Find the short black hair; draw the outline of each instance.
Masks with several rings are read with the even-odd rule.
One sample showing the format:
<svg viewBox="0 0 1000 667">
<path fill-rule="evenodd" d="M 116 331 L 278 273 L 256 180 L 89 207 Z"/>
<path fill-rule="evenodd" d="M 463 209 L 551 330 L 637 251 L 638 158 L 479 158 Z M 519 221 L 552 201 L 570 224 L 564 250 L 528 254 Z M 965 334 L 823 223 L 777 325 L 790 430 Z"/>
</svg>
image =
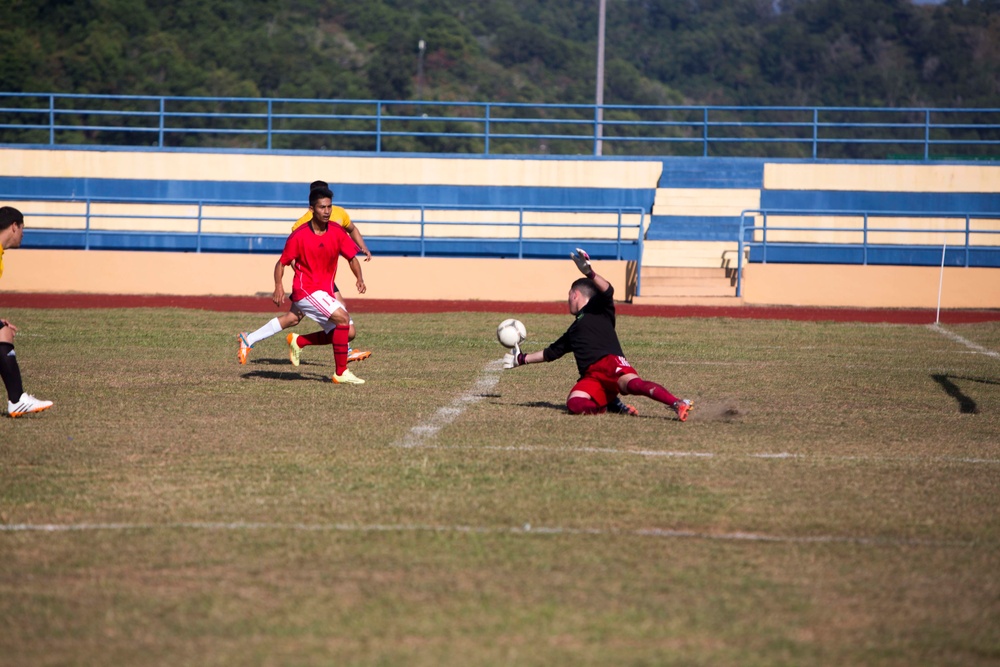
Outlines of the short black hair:
<svg viewBox="0 0 1000 667">
<path fill-rule="evenodd" d="M 594 296 L 600 291 L 594 281 L 590 278 L 583 277 L 578 279 L 572 283 L 571 288 L 577 290 L 587 297 L 589 298 Z"/>
<path fill-rule="evenodd" d="M 315 188 L 310 191 L 309 200 L 310 207 L 314 206 L 319 199 L 327 198 L 331 199 L 333 198 L 333 194 L 329 188 L 325 187 L 318 187 L 320 188 Z"/>
<path fill-rule="evenodd" d="M 315 180 L 310 185 L 310 191 L 319 188 L 328 188 L 329 186 L 327 182 L 320 180 Z"/>
<path fill-rule="evenodd" d="M 14 224 L 24 224 L 24 216 L 18 209 L 9 206 L 0 207 L 0 231 L 5 230 L 6 229 Z"/>
</svg>

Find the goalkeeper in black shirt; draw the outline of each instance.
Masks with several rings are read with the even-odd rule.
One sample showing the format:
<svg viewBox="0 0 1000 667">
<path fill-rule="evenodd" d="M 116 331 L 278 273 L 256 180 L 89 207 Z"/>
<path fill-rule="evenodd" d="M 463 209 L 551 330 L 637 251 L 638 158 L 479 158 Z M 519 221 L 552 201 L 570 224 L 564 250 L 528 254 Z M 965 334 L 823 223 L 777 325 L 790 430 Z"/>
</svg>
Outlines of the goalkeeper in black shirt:
<svg viewBox="0 0 1000 667">
<path fill-rule="evenodd" d="M 585 277 L 577 280 L 571 285 L 568 295 L 569 312 L 575 316 L 575 321 L 560 338 L 543 350 L 525 354 L 518 347 L 512 348 L 502 361 L 505 369 L 527 364 L 553 361 L 572 351 L 581 377 L 573 387 L 567 399 L 567 409 L 574 414 L 599 414 L 609 410 L 634 415 L 639 414 L 634 408 L 621 402 L 617 395 L 644 395 L 669 406 L 676 412 L 680 421 L 685 421 L 694 404 L 690 400 L 680 399 L 658 384 L 642 379 L 625 357 L 615 329 L 614 289 L 607 280 L 593 271 L 588 254 L 578 247 L 571 257 Z"/>
</svg>

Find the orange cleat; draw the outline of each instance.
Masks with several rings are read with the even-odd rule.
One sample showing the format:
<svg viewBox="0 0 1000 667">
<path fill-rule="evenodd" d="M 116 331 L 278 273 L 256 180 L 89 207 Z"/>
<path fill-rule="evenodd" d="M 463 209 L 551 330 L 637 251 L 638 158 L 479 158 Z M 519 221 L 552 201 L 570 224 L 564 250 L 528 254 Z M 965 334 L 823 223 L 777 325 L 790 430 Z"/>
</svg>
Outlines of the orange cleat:
<svg viewBox="0 0 1000 667">
<path fill-rule="evenodd" d="M 240 364 L 244 366 L 247 362 L 248 355 L 253 346 L 248 343 L 247 339 L 248 333 L 243 332 L 238 335 L 238 352 L 237 357 Z"/>
</svg>

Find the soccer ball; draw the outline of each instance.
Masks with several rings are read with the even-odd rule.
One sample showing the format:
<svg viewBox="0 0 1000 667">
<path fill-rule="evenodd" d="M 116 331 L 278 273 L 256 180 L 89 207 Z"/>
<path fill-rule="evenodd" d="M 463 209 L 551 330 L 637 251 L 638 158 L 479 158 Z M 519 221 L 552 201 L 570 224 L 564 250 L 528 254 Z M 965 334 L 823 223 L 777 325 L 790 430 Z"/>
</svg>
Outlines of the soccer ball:
<svg viewBox="0 0 1000 667">
<path fill-rule="evenodd" d="M 526 339 L 526 329 L 523 323 L 516 319 L 511 318 L 503 321 L 497 326 L 497 338 L 501 345 L 506 348 L 512 348 L 518 345 Z"/>
</svg>

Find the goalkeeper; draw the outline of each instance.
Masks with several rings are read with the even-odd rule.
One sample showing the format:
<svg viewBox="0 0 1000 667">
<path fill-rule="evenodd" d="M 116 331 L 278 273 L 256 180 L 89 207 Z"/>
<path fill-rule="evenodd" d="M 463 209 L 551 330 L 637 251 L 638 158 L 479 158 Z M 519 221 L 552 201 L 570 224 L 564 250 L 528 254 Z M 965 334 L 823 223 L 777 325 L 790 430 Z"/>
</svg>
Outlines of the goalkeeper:
<svg viewBox="0 0 1000 667">
<path fill-rule="evenodd" d="M 670 407 L 675 411 L 680 421 L 685 421 L 694 404 L 689 400 L 680 399 L 658 384 L 642 379 L 625 357 L 615 329 L 616 319 L 612 285 L 603 277 L 593 271 L 588 254 L 578 247 L 571 256 L 579 269 L 587 277 L 576 280 L 571 286 L 568 293 L 569 311 L 576 319 L 560 338 L 543 350 L 524 354 L 516 345 L 503 359 L 503 368 L 512 368 L 526 364 L 554 361 L 572 351 L 581 376 L 568 395 L 567 408 L 571 414 L 599 414 L 609 410 L 637 415 L 637 411 L 619 400 L 618 395 L 644 395 Z"/>
</svg>

